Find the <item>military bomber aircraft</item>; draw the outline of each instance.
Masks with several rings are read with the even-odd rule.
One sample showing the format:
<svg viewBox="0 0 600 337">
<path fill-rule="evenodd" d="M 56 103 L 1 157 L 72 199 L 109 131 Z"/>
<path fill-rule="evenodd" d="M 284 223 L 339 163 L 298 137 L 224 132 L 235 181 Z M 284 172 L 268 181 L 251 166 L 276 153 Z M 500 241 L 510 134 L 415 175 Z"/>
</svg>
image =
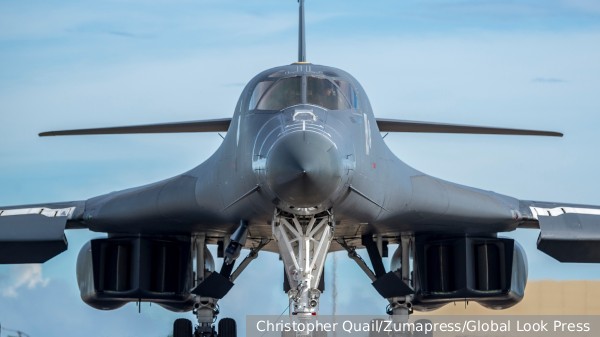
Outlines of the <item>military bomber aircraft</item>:
<svg viewBox="0 0 600 337">
<path fill-rule="evenodd" d="M 365 91 L 351 75 L 337 68 L 307 63 L 304 32 L 304 1 L 299 1 L 299 61 L 263 71 L 248 83 L 241 94 L 232 118 L 175 123 L 44 132 L 39 136 L 193 132 L 228 132 L 218 150 L 202 164 L 180 175 L 148 185 L 115 192 L 80 201 L 0 207 L 0 263 L 42 263 L 68 249 L 64 230 L 83 228 L 108 234 L 107 238 L 89 241 L 80 251 L 77 262 L 77 277 L 82 300 L 96 309 L 109 310 L 137 301 L 156 303 L 169 310 L 195 313 L 198 323 L 194 329 L 190 320 L 178 319 L 174 325 L 174 337 L 209 336 L 236 337 L 235 321 L 223 318 L 216 329 L 217 302 L 229 293 L 236 279 L 262 249 L 280 255 L 284 265 L 285 285 L 294 316 L 317 315 L 323 284 L 324 263 L 328 252 L 344 250 L 364 271 L 379 294 L 388 301 L 387 314 L 408 315 L 414 310 L 432 310 L 458 300 L 474 301 L 492 309 L 505 309 L 522 300 L 527 279 L 526 257 L 519 243 L 499 235 L 523 227 L 540 230 L 537 248 L 562 262 L 600 262 L 600 207 L 519 200 L 515 198 L 434 178 L 409 166 L 396 157 L 385 144 L 381 132 L 412 132 L 563 136 L 555 132 L 382 119 L 375 118 Z M 392 267 L 388 271 L 381 260 L 392 242 L 400 245 L 392 257 Z M 207 245 L 218 245 L 218 257 L 225 260 L 218 272 Z M 366 247 L 372 269 L 355 251 Z M 245 259 L 239 259 L 242 247 L 251 251 Z"/>
</svg>

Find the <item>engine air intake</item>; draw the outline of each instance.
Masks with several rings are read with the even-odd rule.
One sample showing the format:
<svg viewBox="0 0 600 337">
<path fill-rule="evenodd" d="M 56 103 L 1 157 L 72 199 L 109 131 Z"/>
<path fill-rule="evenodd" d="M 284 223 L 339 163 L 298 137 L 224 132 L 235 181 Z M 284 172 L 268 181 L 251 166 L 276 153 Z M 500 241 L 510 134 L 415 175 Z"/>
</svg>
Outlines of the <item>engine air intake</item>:
<svg viewBox="0 0 600 337">
<path fill-rule="evenodd" d="M 440 238 L 422 237 L 417 238 L 415 256 L 416 261 L 415 272 L 415 300 L 413 304 L 420 310 L 432 309 L 457 300 L 467 300 L 474 301 L 493 309 L 507 308 L 517 303 L 522 299 L 527 276 L 527 267 L 524 253 L 521 247 L 511 239 L 490 237 L 474 237 Z"/>
<path fill-rule="evenodd" d="M 78 281 L 82 298 L 87 304 L 100 309 L 115 309 L 129 302 L 145 301 L 154 302 L 173 310 L 191 310 L 192 305 L 190 292 L 192 279 L 191 256 L 190 241 L 177 239 L 160 239 L 145 237 L 121 238 L 113 238 L 92 240 L 83 247 L 78 257 L 77 270 Z"/>
</svg>

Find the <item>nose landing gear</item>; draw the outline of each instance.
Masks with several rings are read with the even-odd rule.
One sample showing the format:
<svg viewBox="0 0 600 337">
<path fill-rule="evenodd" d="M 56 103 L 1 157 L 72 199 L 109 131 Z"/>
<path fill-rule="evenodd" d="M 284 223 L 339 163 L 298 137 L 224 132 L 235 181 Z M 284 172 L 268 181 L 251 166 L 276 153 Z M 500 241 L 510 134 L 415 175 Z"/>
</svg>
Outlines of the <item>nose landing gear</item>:
<svg viewBox="0 0 600 337">
<path fill-rule="evenodd" d="M 310 316 L 316 315 L 318 311 L 319 299 L 321 292 L 318 288 L 323 271 L 326 256 L 333 237 L 333 231 L 335 224 L 333 218 L 333 214 L 329 211 L 315 215 L 305 216 L 298 216 L 279 211 L 275 212 L 272 229 L 277 242 L 289 284 L 290 289 L 288 295 L 293 315 Z"/>
</svg>

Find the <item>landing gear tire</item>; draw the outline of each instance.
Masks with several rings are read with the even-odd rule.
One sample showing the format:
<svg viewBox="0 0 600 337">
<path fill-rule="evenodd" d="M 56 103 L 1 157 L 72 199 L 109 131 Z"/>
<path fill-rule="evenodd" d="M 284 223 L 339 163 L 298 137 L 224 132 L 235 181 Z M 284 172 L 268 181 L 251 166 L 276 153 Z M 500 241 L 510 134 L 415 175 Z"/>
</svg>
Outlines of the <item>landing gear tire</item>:
<svg viewBox="0 0 600 337">
<path fill-rule="evenodd" d="M 173 330 L 173 337 L 192 337 L 193 332 L 191 331 L 193 330 L 192 323 L 190 320 L 186 319 L 178 319 L 174 321 Z"/>
<path fill-rule="evenodd" d="M 219 321 L 218 326 L 218 337 L 237 337 L 237 332 L 236 323 L 234 319 L 230 318 L 224 318 Z M 176 337 L 178 336 L 173 336 Z"/>
</svg>

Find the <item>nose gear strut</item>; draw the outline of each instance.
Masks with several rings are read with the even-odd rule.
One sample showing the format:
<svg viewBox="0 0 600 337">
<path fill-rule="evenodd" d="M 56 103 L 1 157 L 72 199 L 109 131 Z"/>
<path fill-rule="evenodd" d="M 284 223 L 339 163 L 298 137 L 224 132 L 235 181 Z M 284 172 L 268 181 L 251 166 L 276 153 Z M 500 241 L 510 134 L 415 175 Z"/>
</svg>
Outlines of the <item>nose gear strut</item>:
<svg viewBox="0 0 600 337">
<path fill-rule="evenodd" d="M 323 271 L 326 256 L 332 240 L 335 225 L 333 214 L 329 211 L 314 215 L 302 216 L 286 213 L 280 210 L 276 210 L 273 218 L 272 225 L 273 234 L 276 239 L 289 283 L 290 289 L 288 293 L 292 314 L 307 316 L 316 315 L 318 311 L 319 299 L 321 292 L 318 288 Z"/>
</svg>

